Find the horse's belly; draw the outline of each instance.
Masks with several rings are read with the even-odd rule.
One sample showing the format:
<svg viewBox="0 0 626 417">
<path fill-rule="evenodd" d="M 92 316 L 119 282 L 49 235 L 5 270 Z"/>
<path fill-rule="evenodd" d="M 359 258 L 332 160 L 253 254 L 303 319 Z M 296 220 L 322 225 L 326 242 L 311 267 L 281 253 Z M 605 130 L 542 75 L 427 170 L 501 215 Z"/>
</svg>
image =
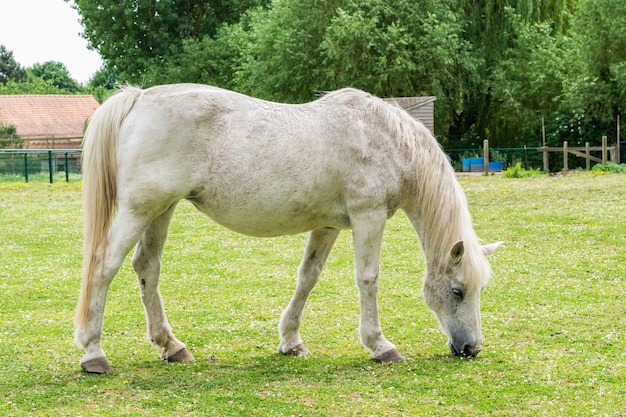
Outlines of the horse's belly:
<svg viewBox="0 0 626 417">
<path fill-rule="evenodd" d="M 269 237 L 302 233 L 315 229 L 328 228 L 346 229 L 350 227 L 350 221 L 346 211 L 340 204 L 328 205 L 324 207 L 315 208 L 302 204 L 288 203 L 274 206 L 252 205 L 233 205 L 229 207 L 217 207 L 211 204 L 205 204 L 189 199 L 197 208 L 219 224 L 241 234 L 260 237 Z"/>
</svg>

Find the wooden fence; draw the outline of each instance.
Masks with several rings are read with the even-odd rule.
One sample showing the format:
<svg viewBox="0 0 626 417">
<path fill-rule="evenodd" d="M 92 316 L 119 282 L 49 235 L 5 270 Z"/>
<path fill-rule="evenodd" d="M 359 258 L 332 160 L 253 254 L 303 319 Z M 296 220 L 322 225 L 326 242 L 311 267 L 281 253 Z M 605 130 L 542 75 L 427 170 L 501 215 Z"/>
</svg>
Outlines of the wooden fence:
<svg viewBox="0 0 626 417">
<path fill-rule="evenodd" d="M 602 136 L 602 146 L 590 146 L 588 142 L 586 143 L 584 147 L 569 147 L 567 141 L 563 141 L 563 147 L 550 147 L 544 146 L 537 149 L 538 152 L 543 152 L 543 168 L 545 172 L 549 171 L 549 152 L 563 152 L 563 170 L 568 170 L 568 158 L 570 153 L 578 157 L 586 158 L 586 169 L 590 170 L 592 161 L 600 163 L 605 163 L 609 160 L 618 164 L 620 163 L 620 158 L 619 145 L 611 146 L 607 146 L 607 136 Z M 600 152 L 602 156 L 598 157 L 591 155 L 591 152 Z"/>
</svg>

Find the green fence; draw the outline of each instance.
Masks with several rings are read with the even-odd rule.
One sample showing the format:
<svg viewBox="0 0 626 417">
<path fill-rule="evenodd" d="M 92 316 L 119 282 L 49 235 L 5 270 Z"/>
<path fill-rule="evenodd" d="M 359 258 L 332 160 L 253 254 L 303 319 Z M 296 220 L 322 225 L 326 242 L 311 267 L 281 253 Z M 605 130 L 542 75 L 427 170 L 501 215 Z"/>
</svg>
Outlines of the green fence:
<svg viewBox="0 0 626 417">
<path fill-rule="evenodd" d="M 48 177 L 51 184 L 54 180 L 54 174 L 64 172 L 66 182 L 69 182 L 69 173 L 81 173 L 81 149 L 61 149 L 39 150 L 13 149 L 0 149 L 0 175 L 22 175 L 27 183 L 30 176 L 45 173 Z"/>
</svg>

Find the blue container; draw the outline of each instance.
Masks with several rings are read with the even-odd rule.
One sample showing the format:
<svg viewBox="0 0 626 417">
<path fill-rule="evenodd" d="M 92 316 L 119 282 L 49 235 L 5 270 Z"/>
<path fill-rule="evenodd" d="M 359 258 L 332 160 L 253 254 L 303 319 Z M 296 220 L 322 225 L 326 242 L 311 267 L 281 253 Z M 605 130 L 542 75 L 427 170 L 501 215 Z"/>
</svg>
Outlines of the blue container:
<svg viewBox="0 0 626 417">
<path fill-rule="evenodd" d="M 483 172 L 484 170 L 484 158 L 469 158 L 471 159 L 470 164 L 470 172 Z"/>
<path fill-rule="evenodd" d="M 471 158 L 463 158 L 462 161 L 462 171 L 465 172 L 470 172 L 471 162 Z"/>
<path fill-rule="evenodd" d="M 489 172 L 501 172 L 503 169 L 503 162 L 489 162 L 488 168 L 489 170 Z"/>
</svg>

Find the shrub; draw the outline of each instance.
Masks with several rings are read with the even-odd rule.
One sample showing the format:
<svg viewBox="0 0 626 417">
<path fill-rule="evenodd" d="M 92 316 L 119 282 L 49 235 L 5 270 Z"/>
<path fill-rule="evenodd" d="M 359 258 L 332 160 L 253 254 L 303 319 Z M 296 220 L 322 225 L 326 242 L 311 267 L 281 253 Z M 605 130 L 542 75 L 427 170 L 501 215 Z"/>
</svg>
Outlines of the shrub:
<svg viewBox="0 0 626 417">
<path fill-rule="evenodd" d="M 533 169 L 528 170 L 522 167 L 522 163 L 518 162 L 512 166 L 505 170 L 504 169 L 503 175 L 507 178 L 523 178 L 541 176 L 547 175 L 539 168 Z"/>
<path fill-rule="evenodd" d="M 609 161 L 609 162 L 597 164 L 592 167 L 592 172 L 601 173 L 599 172 L 608 173 L 622 173 L 626 172 L 626 164 L 618 164 Z"/>
</svg>

